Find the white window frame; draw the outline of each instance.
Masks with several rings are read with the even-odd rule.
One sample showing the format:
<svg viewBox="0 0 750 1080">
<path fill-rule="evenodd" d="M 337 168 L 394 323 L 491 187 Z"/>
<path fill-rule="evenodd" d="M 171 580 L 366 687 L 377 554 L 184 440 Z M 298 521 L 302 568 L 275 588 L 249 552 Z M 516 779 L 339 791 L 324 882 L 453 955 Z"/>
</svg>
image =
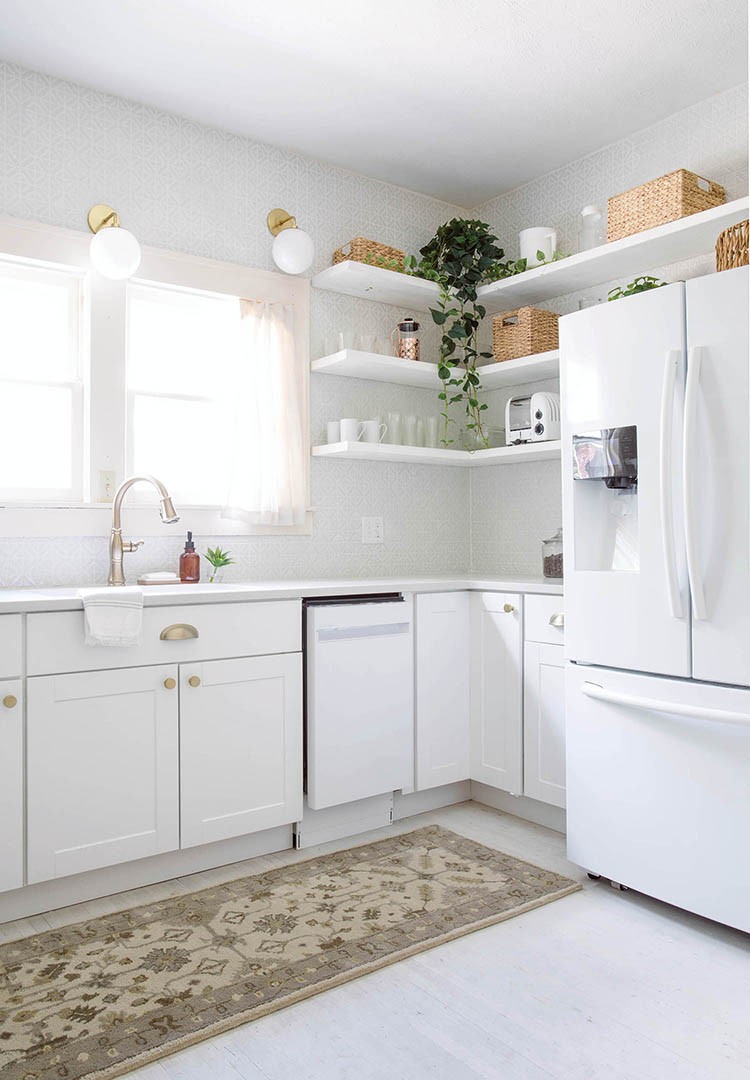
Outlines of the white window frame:
<svg viewBox="0 0 750 1080">
<path fill-rule="evenodd" d="M 88 368 L 84 406 L 84 433 L 83 501 L 73 505 L 38 500 L 33 504 L 0 502 L 0 536 L 101 536 L 109 533 L 111 498 L 105 491 L 106 474 L 114 475 L 116 486 L 127 476 L 126 343 L 127 282 L 110 281 L 91 271 L 89 257 L 90 236 L 85 233 L 0 217 L 0 253 L 3 258 L 74 271 L 82 276 L 84 300 L 81 319 L 84 335 L 82 353 Z M 310 280 L 194 256 L 145 248 L 135 284 L 168 286 L 293 306 L 296 350 L 304 377 L 304 444 L 309 446 L 309 348 Z M 180 505 L 181 524 L 205 535 L 274 535 L 309 534 L 312 530 L 311 511 L 304 525 L 283 527 L 256 526 L 223 518 L 216 507 Z M 139 500 L 137 486 L 127 498 L 127 533 L 162 534 L 156 505 L 147 494 Z M 307 457 L 305 483 L 309 505 L 309 461 Z"/>
</svg>

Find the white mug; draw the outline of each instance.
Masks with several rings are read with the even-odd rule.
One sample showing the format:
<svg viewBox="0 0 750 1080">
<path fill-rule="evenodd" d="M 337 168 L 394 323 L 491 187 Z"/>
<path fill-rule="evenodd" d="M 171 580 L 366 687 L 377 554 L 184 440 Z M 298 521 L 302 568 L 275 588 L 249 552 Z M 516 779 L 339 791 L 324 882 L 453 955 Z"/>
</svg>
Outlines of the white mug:
<svg viewBox="0 0 750 1080">
<path fill-rule="evenodd" d="M 362 441 L 368 443 L 378 443 L 382 442 L 387 430 L 387 425 L 380 422 L 379 418 L 363 421 L 363 430 Z"/>
<path fill-rule="evenodd" d="M 520 257 L 527 260 L 527 269 L 540 265 L 540 260 L 536 257 L 539 250 L 544 254 L 545 260 L 550 261 L 557 247 L 557 231 L 549 227 L 536 227 L 522 230 L 519 234 L 520 252 Z"/>
<path fill-rule="evenodd" d="M 347 418 L 340 421 L 340 438 L 342 442 L 353 442 L 361 440 L 365 426 L 357 419 Z"/>
<path fill-rule="evenodd" d="M 401 414 L 394 412 L 387 414 L 387 443 L 394 445 L 401 445 L 402 429 Z"/>
<path fill-rule="evenodd" d="M 341 439 L 340 421 L 336 420 L 327 422 L 327 442 L 330 444 L 338 443 Z"/>
<path fill-rule="evenodd" d="M 417 418 L 413 415 L 408 415 L 403 417 L 403 441 L 404 445 L 416 445 L 417 437 Z"/>
</svg>

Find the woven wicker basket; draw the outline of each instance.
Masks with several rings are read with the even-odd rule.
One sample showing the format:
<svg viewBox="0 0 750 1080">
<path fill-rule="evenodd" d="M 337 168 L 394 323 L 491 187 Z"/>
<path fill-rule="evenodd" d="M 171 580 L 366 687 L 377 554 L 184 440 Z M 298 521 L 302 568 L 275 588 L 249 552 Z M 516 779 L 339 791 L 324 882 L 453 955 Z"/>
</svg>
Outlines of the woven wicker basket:
<svg viewBox="0 0 750 1080">
<path fill-rule="evenodd" d="M 558 315 L 549 311 L 532 307 L 524 307 L 496 316 L 493 320 L 493 354 L 496 362 L 500 362 L 557 349 L 559 344 L 558 333 Z"/>
<path fill-rule="evenodd" d="M 608 199 L 607 230 L 607 241 L 614 241 L 725 203 L 725 191 L 723 187 L 686 170 L 680 169 Z"/>
<path fill-rule="evenodd" d="M 721 271 L 748 265 L 749 261 L 749 249 L 750 223 L 747 219 L 727 229 L 720 234 L 716 243 L 716 271 Z"/>
<path fill-rule="evenodd" d="M 334 265 L 346 261 L 356 261 L 377 266 L 382 266 L 394 260 L 401 266 L 405 257 L 404 251 L 361 237 L 356 237 L 350 242 L 335 251 L 332 260 Z M 397 269 L 388 265 L 388 269 Z"/>
</svg>

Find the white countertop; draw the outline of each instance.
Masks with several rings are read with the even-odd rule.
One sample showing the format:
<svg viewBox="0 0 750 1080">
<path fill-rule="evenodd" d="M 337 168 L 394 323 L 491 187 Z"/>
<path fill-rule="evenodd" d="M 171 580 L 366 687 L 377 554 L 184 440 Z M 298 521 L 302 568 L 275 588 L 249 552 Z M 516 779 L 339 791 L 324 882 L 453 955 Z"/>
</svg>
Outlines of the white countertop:
<svg viewBox="0 0 750 1080">
<path fill-rule="evenodd" d="M 387 592 L 431 592 L 460 590 L 541 593 L 551 595 L 563 595 L 563 582 L 531 577 L 479 579 L 447 577 L 273 581 L 252 583 L 143 586 L 145 606 L 152 606 L 304 598 L 326 596 L 356 595 Z M 83 606 L 78 588 L 51 588 L 0 589 L 0 613 L 79 610 Z"/>
</svg>

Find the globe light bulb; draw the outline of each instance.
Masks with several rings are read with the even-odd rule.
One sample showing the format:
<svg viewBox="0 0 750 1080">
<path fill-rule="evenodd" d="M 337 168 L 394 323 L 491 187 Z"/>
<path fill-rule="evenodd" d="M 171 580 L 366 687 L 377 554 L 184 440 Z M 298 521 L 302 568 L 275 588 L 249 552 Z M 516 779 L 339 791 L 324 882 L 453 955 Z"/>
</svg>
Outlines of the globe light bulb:
<svg viewBox="0 0 750 1080">
<path fill-rule="evenodd" d="M 139 242 L 131 232 L 120 227 L 107 226 L 99 229 L 92 238 L 90 248 L 90 256 L 92 264 L 101 275 L 109 279 L 122 280 L 132 277 L 140 265 L 141 259 L 141 250 Z"/>
<path fill-rule="evenodd" d="M 297 228 L 282 229 L 274 239 L 272 247 L 272 257 L 277 267 L 285 273 L 295 275 L 303 273 L 311 267 L 314 256 L 314 245 L 312 239 L 308 233 Z"/>
</svg>

